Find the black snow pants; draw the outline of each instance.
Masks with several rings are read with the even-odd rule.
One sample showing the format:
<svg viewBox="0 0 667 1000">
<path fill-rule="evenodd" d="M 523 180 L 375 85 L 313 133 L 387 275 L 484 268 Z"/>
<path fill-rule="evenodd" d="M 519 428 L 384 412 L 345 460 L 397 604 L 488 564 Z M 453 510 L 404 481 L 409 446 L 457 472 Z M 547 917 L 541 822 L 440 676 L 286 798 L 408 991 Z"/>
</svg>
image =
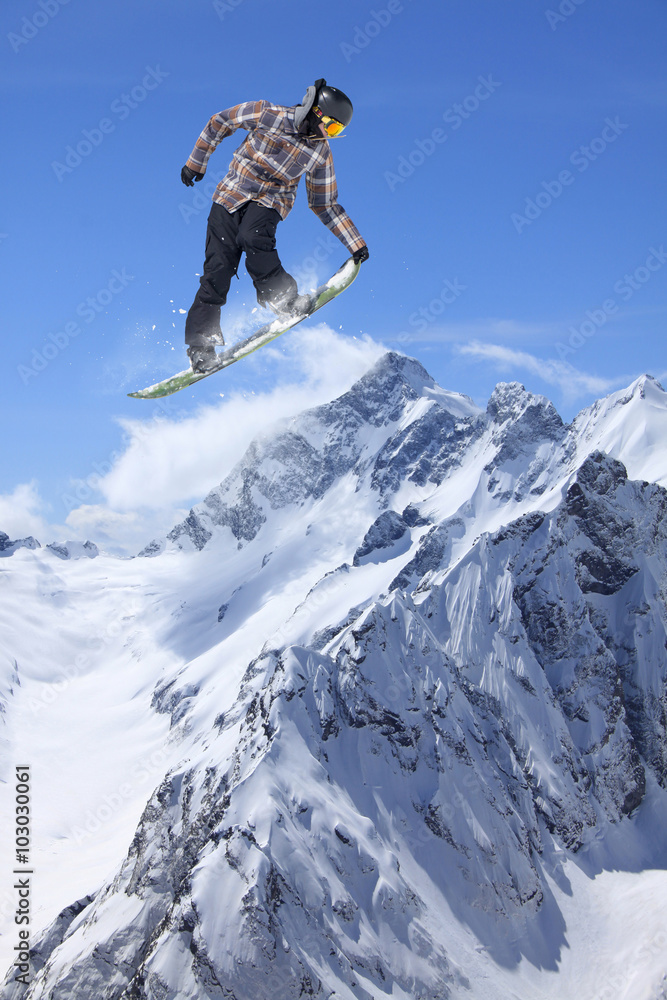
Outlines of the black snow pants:
<svg viewBox="0 0 667 1000">
<path fill-rule="evenodd" d="M 242 252 L 246 253 L 246 268 L 255 286 L 258 302 L 262 305 L 285 295 L 298 294 L 295 279 L 284 270 L 276 250 L 276 229 L 281 217 L 277 210 L 264 207 L 257 202 L 249 201 L 232 213 L 214 201 L 208 220 L 204 269 L 200 281 L 200 287 L 186 318 L 185 341 L 188 346 L 202 347 L 211 342 L 211 337 L 220 337 L 220 311 L 226 300 L 232 278 L 237 272 Z"/>
</svg>

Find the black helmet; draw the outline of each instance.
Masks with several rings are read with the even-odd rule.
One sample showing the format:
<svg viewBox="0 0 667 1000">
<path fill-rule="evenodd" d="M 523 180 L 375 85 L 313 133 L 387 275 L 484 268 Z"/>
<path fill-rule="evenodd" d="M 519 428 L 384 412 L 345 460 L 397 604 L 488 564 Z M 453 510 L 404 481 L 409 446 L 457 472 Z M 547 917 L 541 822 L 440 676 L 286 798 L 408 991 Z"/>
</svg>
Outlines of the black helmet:
<svg viewBox="0 0 667 1000">
<path fill-rule="evenodd" d="M 328 85 L 323 80 L 321 85 L 317 90 L 313 106 L 318 108 L 322 115 L 328 116 L 346 126 L 350 123 L 353 113 L 353 106 L 351 101 L 342 91 Z"/>
</svg>

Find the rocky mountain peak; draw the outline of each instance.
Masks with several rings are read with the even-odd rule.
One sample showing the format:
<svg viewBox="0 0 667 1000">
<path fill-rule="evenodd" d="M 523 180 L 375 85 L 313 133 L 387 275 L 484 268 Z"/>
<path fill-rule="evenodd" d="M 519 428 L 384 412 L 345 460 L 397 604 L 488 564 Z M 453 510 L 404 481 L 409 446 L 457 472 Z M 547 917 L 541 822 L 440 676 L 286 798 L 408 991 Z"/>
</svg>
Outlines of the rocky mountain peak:
<svg viewBox="0 0 667 1000">
<path fill-rule="evenodd" d="M 306 412 L 312 420 L 325 425 L 342 421 L 349 425 L 367 424 L 377 426 L 396 420 L 409 404 L 424 394 L 425 390 L 436 388 L 436 383 L 418 361 L 392 351 L 383 355 L 351 388 L 337 399 Z"/>
<path fill-rule="evenodd" d="M 487 405 L 487 416 L 494 429 L 494 437 L 498 440 L 504 439 L 509 450 L 519 448 L 523 444 L 540 440 L 559 441 L 563 439 L 566 429 L 562 419 L 551 402 L 546 397 L 529 392 L 519 382 L 499 383 L 494 390 Z"/>
<path fill-rule="evenodd" d="M 500 382 L 495 388 L 487 405 L 487 414 L 492 421 L 499 425 L 509 421 L 516 421 L 522 419 L 528 414 L 529 419 L 546 420 L 548 424 L 553 423 L 557 426 L 562 426 L 562 420 L 551 402 L 544 396 L 530 392 L 520 383 L 516 382 L 506 383 Z"/>
<path fill-rule="evenodd" d="M 628 390 L 628 394 L 631 398 L 635 395 L 642 400 L 654 398 L 664 403 L 665 390 L 660 381 L 650 374 L 643 374 L 632 383 Z"/>
<path fill-rule="evenodd" d="M 5 532 L 0 532 L 0 557 L 4 557 L 11 556 L 18 548 L 36 549 L 41 548 L 41 543 L 32 536 L 20 539 L 12 540 Z"/>
<path fill-rule="evenodd" d="M 440 389 L 418 361 L 389 351 L 343 395 L 332 401 L 309 410 L 275 428 L 271 434 L 253 441 L 240 464 L 168 535 L 167 542 L 203 548 L 219 528 L 229 528 L 240 545 L 253 540 L 266 520 L 267 511 L 320 499 L 347 475 L 352 475 L 360 485 L 370 475 L 371 486 L 385 501 L 407 477 L 418 483 L 441 479 L 448 467 L 459 460 L 466 444 L 479 430 L 478 409 L 467 397 Z M 155 542 L 142 551 L 144 555 L 158 555 L 164 546 Z"/>
</svg>

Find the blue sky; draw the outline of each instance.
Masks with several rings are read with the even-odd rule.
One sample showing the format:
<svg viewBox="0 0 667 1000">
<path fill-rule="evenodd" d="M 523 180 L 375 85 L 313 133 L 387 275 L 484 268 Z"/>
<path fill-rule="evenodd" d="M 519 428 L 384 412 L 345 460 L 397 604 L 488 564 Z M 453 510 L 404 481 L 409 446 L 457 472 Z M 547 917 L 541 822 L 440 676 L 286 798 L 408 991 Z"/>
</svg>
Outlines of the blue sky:
<svg viewBox="0 0 667 1000">
<path fill-rule="evenodd" d="M 86 532 L 102 540 L 151 536 L 221 479 L 249 435 L 278 415 L 342 389 L 385 346 L 416 356 L 442 385 L 485 403 L 497 381 L 516 379 L 551 398 L 566 420 L 595 399 L 647 372 L 661 377 L 667 369 L 664 347 L 667 217 L 664 177 L 667 94 L 664 67 L 667 8 L 663 0 L 481 0 L 308 3 L 261 0 L 139 0 L 134 5 L 84 4 L 83 0 L 16 0 L 2 9 L 2 204 L 0 228 L 5 363 L 0 531 L 66 537 Z M 192 190 L 180 184 L 180 169 L 210 115 L 245 100 L 263 98 L 289 106 L 320 76 L 347 92 L 355 104 L 354 122 L 333 148 L 342 202 L 365 237 L 372 255 L 354 286 L 321 316 L 328 327 L 299 328 L 265 351 L 161 405 L 128 399 L 125 393 L 185 367 L 182 328 L 201 268 L 209 197 L 199 189 L 225 174 L 236 140 L 227 139 L 210 159 L 208 180 Z M 293 273 L 327 277 L 347 255 L 307 208 L 304 189 L 278 233 L 282 260 Z M 243 272 L 229 299 L 228 316 L 232 333 L 254 303 L 251 282 Z"/>
</svg>

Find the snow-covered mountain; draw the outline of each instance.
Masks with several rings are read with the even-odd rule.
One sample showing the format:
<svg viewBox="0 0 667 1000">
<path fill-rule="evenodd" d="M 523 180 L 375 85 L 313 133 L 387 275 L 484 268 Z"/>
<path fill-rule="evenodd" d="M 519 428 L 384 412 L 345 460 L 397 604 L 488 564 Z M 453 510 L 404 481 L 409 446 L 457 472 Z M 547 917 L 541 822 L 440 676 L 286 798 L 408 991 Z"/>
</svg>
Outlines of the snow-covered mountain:
<svg viewBox="0 0 667 1000">
<path fill-rule="evenodd" d="M 31 762 L 34 779 L 34 969 L 28 989 L 6 978 L 5 997 L 135 1000 L 252 1000 L 489 997 L 659 1000 L 666 997 L 664 927 L 667 916 L 667 735 L 667 394 L 648 376 L 589 408 L 567 427 L 549 402 L 515 383 L 498 385 L 485 411 L 436 385 L 416 361 L 389 352 L 343 396 L 271 429 L 186 519 L 131 560 L 114 559 L 89 549 L 45 550 L 0 537 L 4 591 L 0 688 L 10 784 L 13 764 Z M 15 932 L 7 919 L 2 940 L 9 965 Z"/>
</svg>

